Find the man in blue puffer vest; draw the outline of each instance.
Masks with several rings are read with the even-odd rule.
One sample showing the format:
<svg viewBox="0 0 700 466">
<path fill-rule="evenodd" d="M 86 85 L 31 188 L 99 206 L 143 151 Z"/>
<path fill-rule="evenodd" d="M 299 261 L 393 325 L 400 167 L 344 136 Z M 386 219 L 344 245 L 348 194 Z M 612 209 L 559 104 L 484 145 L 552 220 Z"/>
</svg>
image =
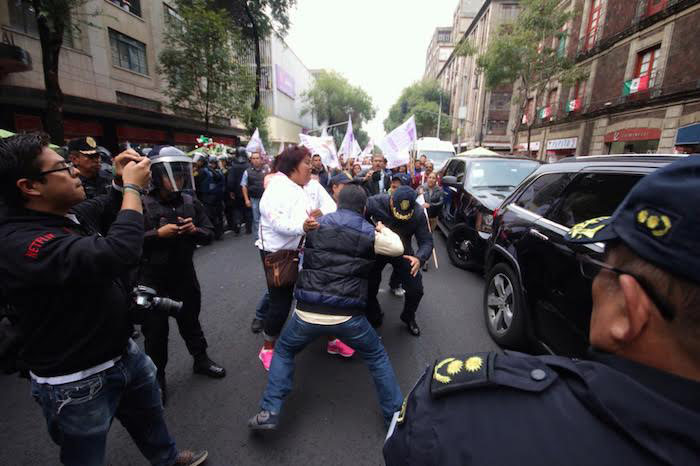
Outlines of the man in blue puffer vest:
<svg viewBox="0 0 700 466">
<path fill-rule="evenodd" d="M 375 227 L 364 219 L 367 196 L 361 187 L 352 184 L 346 186 L 338 195 L 338 210 L 319 219 L 320 229 L 307 233 L 302 266 L 297 282 L 295 296 L 297 300 L 296 310 L 277 341 L 265 391 L 260 406 L 260 412 L 250 419 L 248 425 L 252 430 L 273 430 L 277 428 L 283 402 L 293 385 L 294 357 L 318 336 L 333 335 L 355 349 L 365 360 L 373 377 L 383 416 L 387 425 L 402 403 L 402 395 L 391 363 L 379 337 L 364 315 L 367 303 L 368 280 L 376 254 L 395 257 L 402 255 L 404 250 L 400 237 L 380 223 Z"/>
</svg>

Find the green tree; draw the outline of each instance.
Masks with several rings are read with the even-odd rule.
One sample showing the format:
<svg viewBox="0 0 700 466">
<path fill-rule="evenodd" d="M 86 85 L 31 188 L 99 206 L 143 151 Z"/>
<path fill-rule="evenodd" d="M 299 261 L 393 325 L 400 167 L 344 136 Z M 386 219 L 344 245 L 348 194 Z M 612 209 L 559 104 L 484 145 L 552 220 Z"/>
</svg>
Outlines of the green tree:
<svg viewBox="0 0 700 466">
<path fill-rule="evenodd" d="M 383 122 L 385 131 L 389 132 L 405 122 L 411 115 L 415 116 L 416 129 L 419 137 L 433 137 L 437 135 L 438 115 L 442 113 L 440 120 L 440 138 L 449 138 L 451 131 L 451 120 L 448 114 L 450 104 L 449 95 L 442 90 L 436 80 L 423 80 L 414 83 L 402 91 L 401 95 L 394 105 L 390 108 L 388 117 Z M 442 108 L 439 107 L 442 100 Z"/>
<path fill-rule="evenodd" d="M 217 0 L 217 4 L 228 8 L 234 22 L 240 29 L 244 37 L 252 42 L 255 62 L 255 94 L 253 102 L 253 110 L 258 111 L 261 104 L 261 98 L 262 64 L 260 42 L 273 33 L 285 36 L 290 25 L 289 10 L 296 4 L 296 0 Z"/>
<path fill-rule="evenodd" d="M 87 0 L 20 0 L 22 8 L 32 8 L 35 15 L 42 53 L 42 62 L 44 79 L 46 91 L 46 109 L 45 120 L 47 131 L 54 143 L 60 145 L 64 144 L 63 110 L 64 96 L 60 86 L 59 77 L 59 67 L 60 51 L 66 36 L 79 30 L 79 21 L 71 21 L 72 15 L 81 16 L 79 9 L 89 1 Z M 84 18 L 83 23 L 88 24 Z"/>
<path fill-rule="evenodd" d="M 176 24 L 172 24 L 166 29 L 164 43 L 165 47 L 160 56 L 159 72 L 165 77 L 167 84 L 165 92 L 170 101 L 170 106 L 176 111 L 185 109 L 204 121 L 208 133 L 211 120 L 216 116 L 227 118 L 235 116 L 245 120 L 246 110 L 253 95 L 254 79 L 247 66 L 239 59 L 245 52 L 245 44 L 237 30 L 233 28 L 228 11 L 214 7 L 210 0 L 178 0 L 176 4 L 182 21 Z"/>
<path fill-rule="evenodd" d="M 303 94 L 304 104 L 302 115 L 311 113 L 315 121 L 324 122 L 329 126 L 348 121 L 348 115 L 352 115 L 353 131 L 356 139 L 362 147 L 368 143 L 368 134 L 361 129 L 363 122 L 371 120 L 377 114 L 371 98 L 361 87 L 350 84 L 345 77 L 334 71 L 322 70 L 318 75 L 312 88 Z M 341 143 L 346 130 L 343 125 L 329 128 L 329 134 L 333 134 L 337 145 Z"/>
<path fill-rule="evenodd" d="M 515 22 L 502 25 L 491 38 L 486 52 L 477 59 L 478 66 L 484 71 L 487 87 L 493 89 L 505 84 L 515 83 L 513 98 L 517 111 L 512 139 L 515 146 L 520 125 L 527 110 L 529 99 L 541 98 L 548 87 L 555 82 L 567 85 L 584 78 L 586 74 L 565 52 L 568 33 L 564 28 L 576 13 L 559 8 L 560 0 L 520 0 L 521 11 Z M 456 50 L 459 55 L 475 55 L 475 49 L 471 43 L 464 41 Z M 531 131 L 536 119 L 532 118 L 527 121 L 527 147 L 530 147 Z"/>
</svg>

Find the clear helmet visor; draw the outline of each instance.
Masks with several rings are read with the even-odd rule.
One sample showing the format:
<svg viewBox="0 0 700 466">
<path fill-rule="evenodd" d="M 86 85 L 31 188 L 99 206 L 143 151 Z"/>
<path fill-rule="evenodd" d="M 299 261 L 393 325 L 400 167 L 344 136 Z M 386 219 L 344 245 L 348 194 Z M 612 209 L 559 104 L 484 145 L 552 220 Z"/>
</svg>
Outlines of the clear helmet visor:
<svg viewBox="0 0 700 466">
<path fill-rule="evenodd" d="M 152 181 L 153 186 L 157 189 L 161 189 L 167 192 L 190 192 L 194 191 L 194 181 L 191 160 L 183 160 L 173 161 L 161 160 L 155 159 L 151 165 Z"/>
</svg>

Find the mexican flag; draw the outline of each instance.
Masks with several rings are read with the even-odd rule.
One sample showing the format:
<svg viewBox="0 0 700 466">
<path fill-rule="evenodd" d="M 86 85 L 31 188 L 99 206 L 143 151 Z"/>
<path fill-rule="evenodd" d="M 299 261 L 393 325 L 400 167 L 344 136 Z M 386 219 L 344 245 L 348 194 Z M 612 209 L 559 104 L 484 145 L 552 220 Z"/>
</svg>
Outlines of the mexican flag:
<svg viewBox="0 0 700 466">
<path fill-rule="evenodd" d="M 580 109 L 581 107 L 581 99 L 576 99 L 569 101 L 567 104 L 567 111 L 569 112 L 573 112 Z"/>
<path fill-rule="evenodd" d="M 645 75 L 625 82 L 623 89 L 623 96 L 625 96 L 649 89 L 649 75 Z"/>
<path fill-rule="evenodd" d="M 540 118 L 542 119 L 549 118 L 551 115 L 551 107 L 549 106 L 545 107 L 543 107 L 540 111 Z"/>
</svg>

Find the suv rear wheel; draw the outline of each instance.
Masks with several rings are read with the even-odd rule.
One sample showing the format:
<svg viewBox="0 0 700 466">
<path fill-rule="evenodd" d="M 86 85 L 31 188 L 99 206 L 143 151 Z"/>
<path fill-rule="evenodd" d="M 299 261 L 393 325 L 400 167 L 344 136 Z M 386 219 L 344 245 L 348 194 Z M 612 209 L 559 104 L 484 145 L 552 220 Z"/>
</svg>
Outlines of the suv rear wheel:
<svg viewBox="0 0 700 466">
<path fill-rule="evenodd" d="M 479 268 L 479 261 L 476 260 L 476 247 L 473 235 L 469 228 L 465 225 L 458 225 L 449 231 L 446 239 L 448 256 L 453 265 L 463 269 L 472 270 Z"/>
<path fill-rule="evenodd" d="M 510 266 L 504 263 L 499 263 L 490 269 L 486 281 L 486 285 L 484 293 L 484 310 L 486 326 L 493 340 L 501 346 L 508 348 L 521 349 L 526 346 L 525 325 L 525 306 L 519 278 Z"/>
</svg>

